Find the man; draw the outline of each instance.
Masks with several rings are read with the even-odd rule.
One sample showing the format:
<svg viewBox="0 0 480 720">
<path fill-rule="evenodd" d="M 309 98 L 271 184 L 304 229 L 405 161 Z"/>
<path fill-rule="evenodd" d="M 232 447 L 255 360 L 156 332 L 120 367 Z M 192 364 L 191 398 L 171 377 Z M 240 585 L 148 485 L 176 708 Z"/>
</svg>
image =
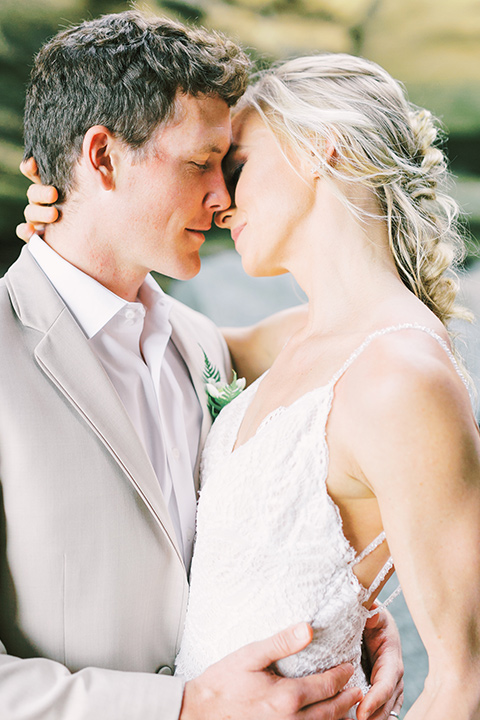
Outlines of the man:
<svg viewBox="0 0 480 720">
<path fill-rule="evenodd" d="M 181 638 L 188 587 L 187 573 L 193 541 L 197 455 L 210 424 L 202 381 L 203 351 L 227 378 L 228 354 L 222 337 L 208 320 L 166 297 L 147 275 L 151 269 L 185 280 L 199 272 L 199 249 L 214 214 L 231 203 L 221 169 L 230 141 L 229 109 L 246 87 L 248 64 L 244 55 L 234 44 L 216 36 L 129 12 L 90 21 L 59 34 L 40 51 L 34 66 L 25 112 L 26 155 L 36 157 L 42 182 L 56 185 L 63 200 L 62 221 L 46 229 L 45 242 L 34 237 L 0 285 L 1 342 L 0 377 L 0 450 L 3 497 L 0 631 L 5 651 L 0 657 L 0 718 L 41 720 L 175 720 L 341 718 L 359 698 L 356 690 L 341 691 L 352 671 L 347 666 L 296 681 L 278 677 L 267 669 L 275 660 L 300 650 L 311 640 L 311 631 L 305 623 L 232 654 L 187 685 L 171 674 Z"/>
</svg>

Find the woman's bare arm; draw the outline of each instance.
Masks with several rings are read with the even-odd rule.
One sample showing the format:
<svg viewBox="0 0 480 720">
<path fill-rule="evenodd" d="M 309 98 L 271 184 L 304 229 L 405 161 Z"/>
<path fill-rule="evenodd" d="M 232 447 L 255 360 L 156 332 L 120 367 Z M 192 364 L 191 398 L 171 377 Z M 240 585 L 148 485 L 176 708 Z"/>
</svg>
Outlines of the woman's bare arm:
<svg viewBox="0 0 480 720">
<path fill-rule="evenodd" d="M 384 526 L 399 578 L 413 619 L 428 653 L 429 672 L 424 691 L 407 715 L 408 720 L 478 720 L 480 713 L 480 438 L 466 390 L 442 349 L 426 346 L 436 341 L 427 338 L 419 353 L 403 354 L 385 339 L 385 352 L 378 354 L 365 368 L 365 377 L 356 377 L 350 428 L 355 455 L 364 480 L 374 491 L 379 503 Z"/>
</svg>

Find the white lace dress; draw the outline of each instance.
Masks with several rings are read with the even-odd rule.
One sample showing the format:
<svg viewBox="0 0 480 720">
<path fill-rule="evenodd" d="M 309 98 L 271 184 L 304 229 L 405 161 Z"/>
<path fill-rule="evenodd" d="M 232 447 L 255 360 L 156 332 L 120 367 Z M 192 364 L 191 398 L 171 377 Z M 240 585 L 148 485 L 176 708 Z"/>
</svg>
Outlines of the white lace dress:
<svg viewBox="0 0 480 720">
<path fill-rule="evenodd" d="M 197 517 L 197 534 L 191 571 L 191 585 L 183 640 L 176 662 L 176 673 L 190 679 L 202 673 L 208 666 L 247 643 L 264 638 L 297 622 L 308 621 L 314 629 L 314 640 L 304 651 L 277 663 L 279 672 L 287 676 L 300 676 L 325 670 L 346 661 L 353 663 L 356 671 L 349 684 L 367 691 L 368 685 L 360 663 L 362 636 L 368 613 L 363 604 L 380 584 L 392 566 L 391 558 L 383 568 L 370 588 L 361 586 L 353 571 L 354 566 L 385 539 L 383 532 L 358 556 L 344 535 L 339 511 L 327 492 L 328 458 L 326 427 L 337 381 L 359 354 L 378 336 L 406 328 L 421 329 L 436 338 L 452 358 L 444 341 L 431 330 L 410 324 L 383 329 L 369 336 L 328 383 L 305 394 L 288 407 L 280 407 L 264 420 L 253 438 L 232 452 L 242 419 L 260 383 L 261 377 L 224 409 L 215 422 L 206 443 L 202 460 L 202 482 Z"/>
</svg>

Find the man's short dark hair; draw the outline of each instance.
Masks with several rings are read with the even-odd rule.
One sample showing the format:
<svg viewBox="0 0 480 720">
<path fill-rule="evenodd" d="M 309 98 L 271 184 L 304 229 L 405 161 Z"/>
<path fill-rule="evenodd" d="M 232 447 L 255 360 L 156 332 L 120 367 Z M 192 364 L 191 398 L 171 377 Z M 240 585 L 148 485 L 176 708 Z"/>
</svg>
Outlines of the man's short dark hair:
<svg viewBox="0 0 480 720">
<path fill-rule="evenodd" d="M 235 43 L 218 33 L 200 28 L 190 28 L 166 18 L 148 17 L 136 11 L 106 15 L 61 32 L 43 46 L 36 57 L 27 94 L 24 123 L 25 145 L 25 158 L 35 157 L 42 183 L 56 185 L 62 198 L 72 189 L 75 163 L 80 154 L 84 135 L 89 128 L 98 124 L 103 125 L 133 149 L 143 148 L 158 125 L 172 118 L 177 91 L 195 95 L 201 94 L 218 96 L 231 107 L 245 91 L 250 64 L 245 54 Z"/>
</svg>

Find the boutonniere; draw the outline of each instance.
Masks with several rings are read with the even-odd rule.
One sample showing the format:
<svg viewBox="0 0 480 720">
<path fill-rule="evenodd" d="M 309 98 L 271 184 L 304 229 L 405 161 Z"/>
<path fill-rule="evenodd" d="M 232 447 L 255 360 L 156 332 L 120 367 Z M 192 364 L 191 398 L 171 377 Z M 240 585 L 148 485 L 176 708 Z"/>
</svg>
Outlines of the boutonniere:
<svg viewBox="0 0 480 720">
<path fill-rule="evenodd" d="M 219 370 L 210 361 L 202 347 L 205 363 L 203 372 L 203 376 L 207 398 L 207 406 L 213 420 L 215 420 L 221 409 L 239 395 L 244 390 L 246 382 L 245 378 L 237 378 L 236 372 L 233 370 L 233 379 L 230 384 L 221 381 L 221 376 Z"/>
</svg>

